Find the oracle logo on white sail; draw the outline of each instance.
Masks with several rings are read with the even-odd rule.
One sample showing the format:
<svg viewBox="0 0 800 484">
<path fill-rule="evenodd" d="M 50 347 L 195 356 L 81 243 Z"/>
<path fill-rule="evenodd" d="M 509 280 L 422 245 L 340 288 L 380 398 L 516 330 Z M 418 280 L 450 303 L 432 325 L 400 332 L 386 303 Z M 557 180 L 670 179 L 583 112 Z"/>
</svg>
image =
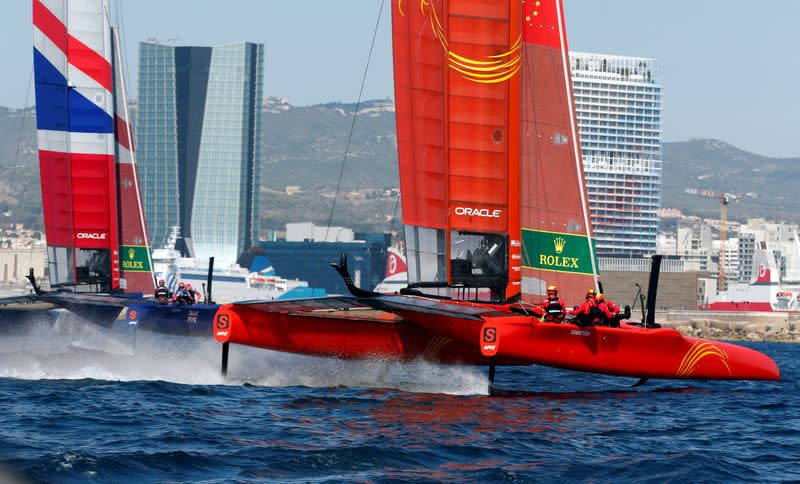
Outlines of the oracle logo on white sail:
<svg viewBox="0 0 800 484">
<path fill-rule="evenodd" d="M 486 218 L 500 218 L 503 210 L 497 209 L 492 210 L 485 208 L 457 207 L 456 206 L 455 211 L 455 215 L 470 216 L 474 216 Z"/>
<path fill-rule="evenodd" d="M 106 240 L 107 233 L 82 232 L 76 234 L 76 239 Z"/>
</svg>

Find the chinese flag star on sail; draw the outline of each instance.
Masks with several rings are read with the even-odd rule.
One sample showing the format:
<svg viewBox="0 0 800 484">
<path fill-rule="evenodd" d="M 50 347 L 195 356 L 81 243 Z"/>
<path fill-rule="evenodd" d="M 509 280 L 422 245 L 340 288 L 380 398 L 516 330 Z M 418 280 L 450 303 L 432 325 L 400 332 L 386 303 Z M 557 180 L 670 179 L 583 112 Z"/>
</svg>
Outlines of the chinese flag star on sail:
<svg viewBox="0 0 800 484">
<path fill-rule="evenodd" d="M 525 0 L 523 3 L 523 41 L 555 48 L 561 48 L 560 32 L 558 26 L 560 16 L 563 20 L 563 8 L 560 0 Z M 565 45 L 566 48 L 566 39 L 564 39 Z"/>
</svg>

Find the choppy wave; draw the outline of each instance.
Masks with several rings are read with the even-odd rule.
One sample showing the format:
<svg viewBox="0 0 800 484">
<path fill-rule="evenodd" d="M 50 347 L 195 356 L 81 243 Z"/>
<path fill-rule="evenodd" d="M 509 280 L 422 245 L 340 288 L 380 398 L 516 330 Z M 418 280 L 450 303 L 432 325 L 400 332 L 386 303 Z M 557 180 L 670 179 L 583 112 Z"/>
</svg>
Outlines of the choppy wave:
<svg viewBox="0 0 800 484">
<path fill-rule="evenodd" d="M 32 380 L 47 379 L 91 379 L 115 381 L 136 381 L 147 380 L 199 385 L 240 385 L 244 383 L 258 386 L 279 387 L 293 386 L 326 387 L 334 386 L 395 388 L 407 391 L 458 394 L 487 394 L 488 388 L 485 372 L 475 368 L 434 365 L 426 362 L 403 364 L 380 360 L 350 361 L 293 355 L 236 346 L 231 349 L 228 379 L 220 376 L 221 351 L 219 343 L 201 338 L 171 337 L 142 332 L 135 335 L 112 332 L 66 315 L 61 315 L 54 328 L 45 323 L 26 330 L 24 334 L 0 337 L 0 354 L 4 360 L 0 368 L 0 377 Z"/>
<path fill-rule="evenodd" d="M 381 361 L 349 362 L 287 355 L 233 347 L 228 381 L 219 376 L 219 345 L 209 342 L 137 336 L 136 341 L 63 322 L 57 334 L 37 333 L 0 338 L 0 462 L 22 478 L 60 482 L 152 481 L 259 482 L 270 480 L 331 481 L 375 480 L 452 481 L 543 480 L 572 481 L 624 480 L 694 482 L 800 480 L 800 385 L 800 345 L 762 343 L 754 347 L 775 357 L 782 371 L 782 382 L 656 382 L 630 389 L 633 380 L 530 367 L 498 369 L 498 396 L 486 397 L 486 370 L 421 364 L 399 365 Z"/>
</svg>

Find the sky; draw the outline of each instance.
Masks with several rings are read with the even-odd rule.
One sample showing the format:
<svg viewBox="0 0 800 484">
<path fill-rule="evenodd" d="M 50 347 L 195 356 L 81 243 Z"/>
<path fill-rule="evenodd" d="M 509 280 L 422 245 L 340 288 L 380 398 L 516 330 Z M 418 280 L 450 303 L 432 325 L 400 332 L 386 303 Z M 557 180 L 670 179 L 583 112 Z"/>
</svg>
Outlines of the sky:
<svg viewBox="0 0 800 484">
<path fill-rule="evenodd" d="M 664 141 L 677 141 L 697 137 L 718 138 L 749 151 L 769 156 L 800 157 L 800 29 L 800 0 L 763 0 L 759 2 L 736 0 L 564 0 L 570 50 L 657 58 L 664 92 Z M 135 94 L 138 42 L 153 39 L 178 45 L 215 45 L 243 41 L 260 42 L 266 44 L 265 95 L 281 97 L 296 105 L 356 100 L 382 0 L 110 0 L 112 22 L 121 14 L 131 91 Z M 33 93 L 28 91 L 32 60 L 31 6 L 29 0 L 3 0 L 0 10 L 0 38 L 4 47 L 0 83 L 0 106 L 21 107 L 33 103 Z M 393 97 L 390 21 L 391 0 L 385 0 L 363 98 L 367 99 Z"/>
</svg>

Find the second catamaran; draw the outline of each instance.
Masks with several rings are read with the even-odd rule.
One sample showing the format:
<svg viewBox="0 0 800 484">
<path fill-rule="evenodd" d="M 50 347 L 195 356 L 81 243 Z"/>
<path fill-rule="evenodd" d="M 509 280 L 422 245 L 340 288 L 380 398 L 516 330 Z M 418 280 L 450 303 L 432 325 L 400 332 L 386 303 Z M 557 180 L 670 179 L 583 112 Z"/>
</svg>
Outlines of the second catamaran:
<svg viewBox="0 0 800 484">
<path fill-rule="evenodd" d="M 40 171 L 51 287 L 72 291 L 47 294 L 47 300 L 96 322 L 110 324 L 124 307 L 130 307 L 125 321 L 157 331 L 208 334 L 216 305 L 199 305 L 191 307 L 162 308 L 154 302 L 140 300 L 143 294 L 151 294 L 155 287 L 150 250 L 133 147 L 119 31 L 110 27 L 108 0 L 33 0 L 34 68 Z"/>
<path fill-rule="evenodd" d="M 531 304 L 540 302 L 548 285 L 557 284 L 567 302 L 578 302 L 587 289 L 599 289 L 576 123 L 561 0 L 393 0 L 392 20 L 398 146 L 409 287 L 399 295 L 384 295 L 354 287 L 343 259 L 336 267 L 348 283 L 352 296 L 287 301 L 242 303 L 222 306 L 215 319 L 215 336 L 223 345 L 223 369 L 229 342 L 288 352 L 347 358 L 382 358 L 490 365 L 490 380 L 495 365 L 542 364 L 561 368 L 643 378 L 748 379 L 779 379 L 776 363 L 762 353 L 735 345 L 683 337 L 677 331 L 622 323 L 619 328 L 545 322 L 531 314 Z"/>
</svg>

